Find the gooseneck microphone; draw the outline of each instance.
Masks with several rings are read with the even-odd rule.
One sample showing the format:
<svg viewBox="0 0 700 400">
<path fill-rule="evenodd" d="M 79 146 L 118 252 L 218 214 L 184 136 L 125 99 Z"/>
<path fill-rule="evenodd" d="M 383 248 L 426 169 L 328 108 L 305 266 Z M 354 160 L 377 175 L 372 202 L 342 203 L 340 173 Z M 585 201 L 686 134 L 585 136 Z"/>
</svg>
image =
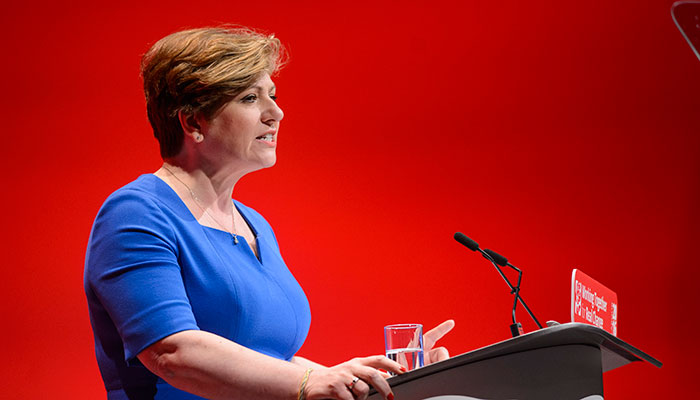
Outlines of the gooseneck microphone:
<svg viewBox="0 0 700 400">
<path fill-rule="evenodd" d="M 509 266 L 508 261 L 506 258 L 499 254 L 494 251 L 485 248 L 484 252 L 486 252 L 494 261 L 494 262 L 500 266 Z"/>
<path fill-rule="evenodd" d="M 511 326 L 511 332 L 514 337 L 523 333 L 521 324 L 516 321 L 516 308 L 519 301 L 540 329 L 542 326 L 528 307 L 520 294 L 520 287 L 522 276 L 522 270 L 509 263 L 507 259 L 494 251 L 487 249 L 482 250 L 476 242 L 460 232 L 454 233 L 454 239 L 472 251 L 477 251 L 493 265 L 507 284 L 514 296 L 514 302 L 512 310 L 512 317 L 513 323 Z M 505 275 L 499 266 L 507 266 L 518 272 L 518 278 L 516 286 L 512 284 Z"/>
<path fill-rule="evenodd" d="M 458 232 L 454 234 L 454 239 L 465 246 L 472 251 L 476 251 L 482 254 L 482 256 L 492 263 L 497 270 L 501 276 L 506 282 L 512 291 L 514 289 L 512 285 L 502 271 L 497 265 L 494 259 L 486 252 L 479 247 L 479 244 L 462 233 Z"/>
<path fill-rule="evenodd" d="M 454 234 L 454 239 L 468 248 L 472 251 L 479 251 L 480 249 L 478 243 L 474 241 L 462 233 L 458 232 Z"/>
</svg>

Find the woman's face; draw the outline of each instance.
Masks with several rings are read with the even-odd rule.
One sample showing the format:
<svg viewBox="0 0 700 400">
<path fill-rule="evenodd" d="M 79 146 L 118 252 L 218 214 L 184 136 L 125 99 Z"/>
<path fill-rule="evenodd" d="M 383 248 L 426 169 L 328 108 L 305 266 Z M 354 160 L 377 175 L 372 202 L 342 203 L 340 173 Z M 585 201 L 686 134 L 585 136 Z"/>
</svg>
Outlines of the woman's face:
<svg viewBox="0 0 700 400">
<path fill-rule="evenodd" d="M 245 90 L 228 103 L 211 119 L 207 121 L 200 121 L 201 131 L 206 139 L 199 145 L 203 145 L 208 157 L 233 166 L 235 170 L 245 173 L 273 166 L 276 161 L 276 147 L 280 121 L 284 114 L 275 101 L 275 86 L 269 75 L 265 74 L 250 87 Z"/>
</svg>

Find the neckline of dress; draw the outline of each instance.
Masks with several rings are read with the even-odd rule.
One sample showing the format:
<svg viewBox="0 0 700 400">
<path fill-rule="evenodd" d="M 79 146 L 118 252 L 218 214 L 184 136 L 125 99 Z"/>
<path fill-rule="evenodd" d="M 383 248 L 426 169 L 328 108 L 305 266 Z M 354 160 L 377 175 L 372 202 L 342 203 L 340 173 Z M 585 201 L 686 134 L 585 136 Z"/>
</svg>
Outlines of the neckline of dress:
<svg viewBox="0 0 700 400">
<path fill-rule="evenodd" d="M 177 200 L 178 207 L 183 207 L 184 209 L 201 228 L 210 230 L 231 236 L 231 232 L 214 227 L 201 224 L 176 191 L 166 182 L 163 179 L 152 173 L 143 175 L 147 177 L 152 177 L 156 179 L 159 185 L 162 184 L 166 187 L 170 195 L 174 196 Z M 239 213 L 253 234 L 254 235 L 258 251 L 257 256 L 245 238 L 241 235 L 236 235 L 243 239 L 242 241 L 255 258 L 262 264 L 262 255 L 259 237 L 259 232 L 249 218 L 245 211 L 241 207 L 239 202 L 232 198 L 233 205 Z"/>
</svg>

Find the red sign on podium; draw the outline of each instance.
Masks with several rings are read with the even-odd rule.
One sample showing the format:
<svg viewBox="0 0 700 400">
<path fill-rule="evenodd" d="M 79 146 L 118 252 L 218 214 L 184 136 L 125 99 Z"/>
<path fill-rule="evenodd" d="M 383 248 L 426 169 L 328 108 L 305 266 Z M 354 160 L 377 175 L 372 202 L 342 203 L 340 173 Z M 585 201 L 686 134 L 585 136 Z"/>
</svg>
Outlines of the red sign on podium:
<svg viewBox="0 0 700 400">
<path fill-rule="evenodd" d="M 574 268 L 572 275 L 571 308 L 572 322 L 579 322 L 594 325 L 616 336 L 617 336 L 617 323 L 618 307 L 617 294 L 581 271 Z"/>
</svg>

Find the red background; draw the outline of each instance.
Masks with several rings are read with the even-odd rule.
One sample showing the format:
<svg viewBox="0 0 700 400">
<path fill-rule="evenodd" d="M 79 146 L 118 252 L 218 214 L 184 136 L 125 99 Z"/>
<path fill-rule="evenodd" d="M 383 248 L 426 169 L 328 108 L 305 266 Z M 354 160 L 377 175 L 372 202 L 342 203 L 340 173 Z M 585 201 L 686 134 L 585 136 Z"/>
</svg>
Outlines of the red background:
<svg viewBox="0 0 700 400">
<path fill-rule="evenodd" d="M 285 111 L 276 167 L 245 177 L 234 196 L 263 213 L 276 230 L 284 257 L 310 298 L 314 322 L 301 354 L 327 364 L 383 351 L 382 327 L 389 323 L 420 321 L 429 326 L 453 317 L 458 326 L 443 342 L 455 355 L 507 338 L 511 295 L 492 267 L 451 238 L 456 230 L 505 255 L 525 271 L 522 293 L 540 320 L 569 320 L 571 269 L 577 267 L 619 293 L 619 337 L 665 362 L 661 370 L 641 362 L 605 374 L 606 399 L 684 396 L 684 386 L 694 380 L 696 291 L 700 187 L 700 64 L 671 21 L 669 1 L 473 1 L 344 2 L 128 2 L 106 6 L 88 2 L 24 2 L 4 7 L 1 21 L 3 96 L 2 189 L 4 277 L 0 280 L 3 358 L 0 374 L 0 398 L 104 399 L 82 287 L 83 257 L 92 220 L 106 195 L 140 175 L 159 168 L 158 150 L 147 121 L 138 72 L 139 58 L 156 39 L 181 28 L 235 22 L 276 33 L 288 47 L 292 61 L 276 80 L 280 104 Z M 524 313 L 519 314 L 527 331 L 535 328 Z"/>
</svg>

